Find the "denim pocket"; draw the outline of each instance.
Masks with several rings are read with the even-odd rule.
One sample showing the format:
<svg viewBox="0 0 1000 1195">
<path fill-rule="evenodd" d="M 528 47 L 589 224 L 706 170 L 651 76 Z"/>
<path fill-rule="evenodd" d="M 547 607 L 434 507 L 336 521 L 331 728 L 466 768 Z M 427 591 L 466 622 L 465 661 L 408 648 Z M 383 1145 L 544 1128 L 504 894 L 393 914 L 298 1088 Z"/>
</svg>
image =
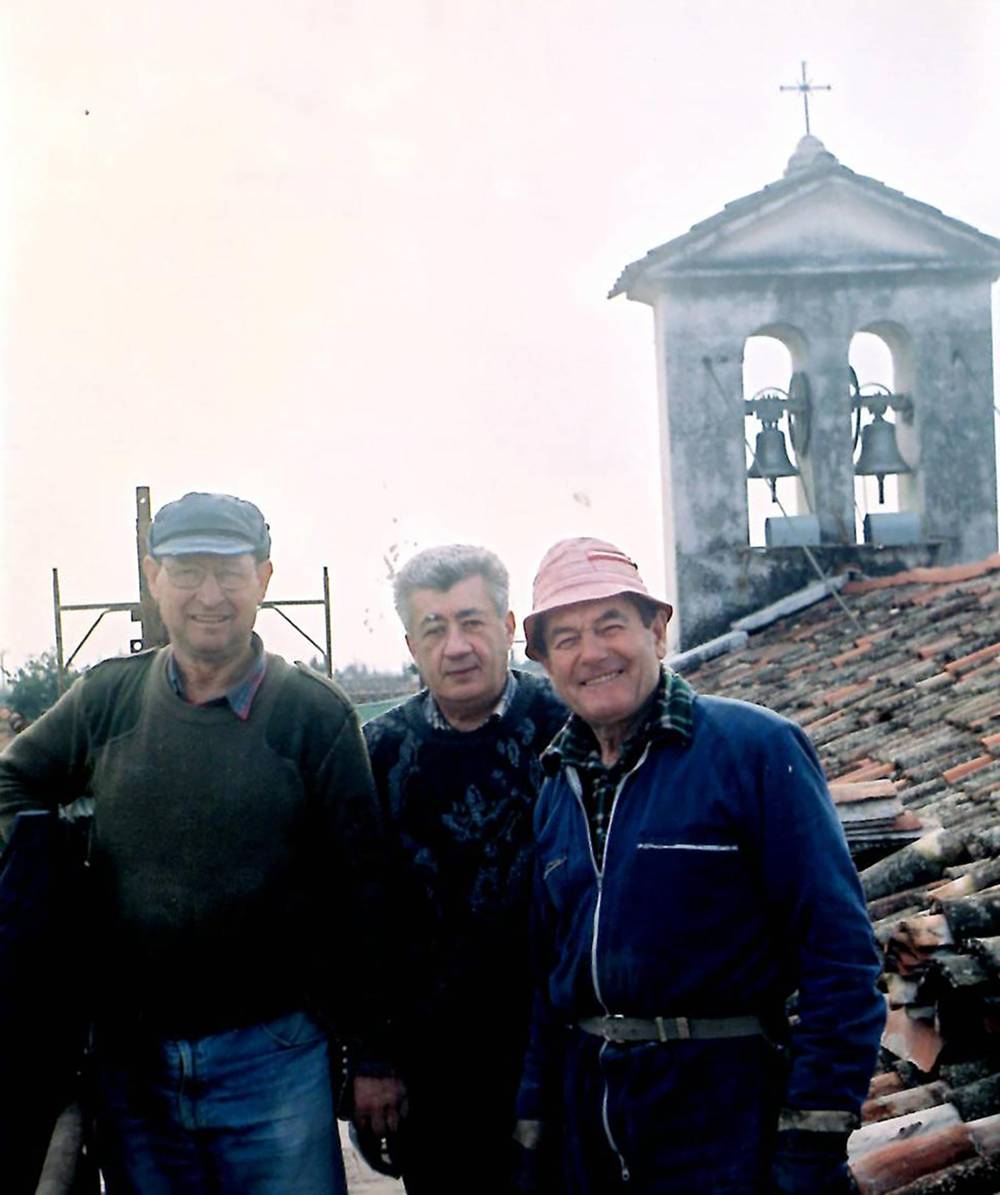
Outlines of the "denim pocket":
<svg viewBox="0 0 1000 1195">
<path fill-rule="evenodd" d="M 326 1037 L 323 1030 L 307 1013 L 299 1011 L 262 1023 L 258 1027 L 273 1043 L 284 1049 L 306 1046 L 314 1044 Z"/>
</svg>

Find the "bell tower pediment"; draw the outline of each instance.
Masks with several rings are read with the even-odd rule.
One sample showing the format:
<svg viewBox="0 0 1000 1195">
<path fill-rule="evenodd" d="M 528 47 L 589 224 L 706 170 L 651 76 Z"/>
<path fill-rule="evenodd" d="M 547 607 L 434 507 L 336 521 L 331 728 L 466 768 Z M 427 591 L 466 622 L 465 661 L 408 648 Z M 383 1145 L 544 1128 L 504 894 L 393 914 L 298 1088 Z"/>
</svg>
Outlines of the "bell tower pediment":
<svg viewBox="0 0 1000 1195">
<path fill-rule="evenodd" d="M 623 293 L 638 301 L 651 302 L 676 278 L 749 275 L 843 274 L 956 270 L 995 276 L 1000 275 L 1000 241 L 888 186 L 842 166 L 815 136 L 804 137 L 792 156 L 785 177 L 748 196 L 736 200 L 683 235 L 656 248 L 625 268 L 608 297 Z"/>
<path fill-rule="evenodd" d="M 984 262 L 983 235 L 965 230 L 956 222 L 924 210 L 914 210 L 910 202 L 894 193 L 877 194 L 837 171 L 760 206 L 754 211 L 722 222 L 661 263 L 665 273 L 673 275 L 707 272 L 765 272 L 769 274 L 808 272 L 838 273 L 906 269 L 1000 267 L 1000 244 L 996 245 L 994 260 Z"/>
</svg>

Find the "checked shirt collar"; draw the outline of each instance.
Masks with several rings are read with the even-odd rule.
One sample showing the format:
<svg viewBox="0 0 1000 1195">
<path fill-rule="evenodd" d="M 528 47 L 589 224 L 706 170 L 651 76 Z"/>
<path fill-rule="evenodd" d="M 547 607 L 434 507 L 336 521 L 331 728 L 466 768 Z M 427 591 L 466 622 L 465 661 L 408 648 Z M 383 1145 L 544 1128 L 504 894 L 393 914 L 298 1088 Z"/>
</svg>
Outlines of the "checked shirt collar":
<svg viewBox="0 0 1000 1195">
<path fill-rule="evenodd" d="M 218 698 L 206 703 L 206 706 L 228 706 L 243 722 L 248 719 L 254 698 L 262 683 L 267 669 L 267 659 L 261 638 L 254 632 L 251 641 L 254 654 L 254 662 L 249 672 L 239 681 Z M 186 701 L 182 677 L 172 649 L 168 645 L 166 663 L 166 668 L 168 683 L 176 695 Z"/>
<path fill-rule="evenodd" d="M 683 678 L 664 667 L 654 690 L 623 745 L 618 759 L 610 767 L 603 764 L 596 738 L 587 723 L 574 713 L 541 757 L 547 774 L 553 775 L 562 767 L 573 767 L 579 775 L 583 792 L 583 800 L 598 866 L 602 866 L 607 824 L 615 791 L 620 782 L 637 763 L 647 744 L 662 737 L 675 736 L 688 743 L 692 735 L 692 708 L 695 692 Z"/>
<path fill-rule="evenodd" d="M 430 726 L 437 731 L 453 731 L 454 729 L 444 716 L 429 689 L 424 700 L 423 712 Z M 498 702 L 487 718 L 486 723 L 502 718 L 508 709 L 517 689 L 517 682 L 513 673 L 508 671 L 506 684 Z"/>
</svg>

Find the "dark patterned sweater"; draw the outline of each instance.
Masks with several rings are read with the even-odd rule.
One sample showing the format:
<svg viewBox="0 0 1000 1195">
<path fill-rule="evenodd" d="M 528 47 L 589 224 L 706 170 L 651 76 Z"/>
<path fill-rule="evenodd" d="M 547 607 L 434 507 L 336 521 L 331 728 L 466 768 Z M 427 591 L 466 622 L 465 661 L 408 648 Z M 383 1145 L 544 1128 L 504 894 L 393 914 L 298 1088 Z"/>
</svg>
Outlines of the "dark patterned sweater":
<svg viewBox="0 0 1000 1195">
<path fill-rule="evenodd" d="M 364 726 L 378 792 L 395 849 L 401 889 L 397 897 L 405 944 L 399 973 L 406 976 L 406 1008 L 401 1010 L 403 1037 L 410 1049 L 433 1048 L 428 1036 L 440 1029 L 461 1050 L 468 1047 L 467 1032 L 489 1035 L 497 1048 L 519 1050 L 529 1014 L 530 979 L 527 950 L 532 854 L 532 813 L 544 775 L 538 758 L 565 721 L 567 712 L 545 681 L 517 672 L 517 690 L 505 713 L 471 732 L 433 729 L 426 716 L 425 691 Z"/>
</svg>

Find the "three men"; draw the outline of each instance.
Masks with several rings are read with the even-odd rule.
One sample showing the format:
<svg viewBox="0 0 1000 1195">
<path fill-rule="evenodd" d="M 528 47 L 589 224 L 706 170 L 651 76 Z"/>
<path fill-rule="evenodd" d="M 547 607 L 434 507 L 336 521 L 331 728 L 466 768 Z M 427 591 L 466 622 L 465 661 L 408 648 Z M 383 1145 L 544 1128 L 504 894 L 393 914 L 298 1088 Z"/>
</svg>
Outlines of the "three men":
<svg viewBox="0 0 1000 1195">
<path fill-rule="evenodd" d="M 53 809 L 87 793 L 94 801 L 92 857 L 100 984 L 96 999 L 102 1166 L 110 1194 L 332 1195 L 345 1190 L 330 1080 L 326 1025 L 347 1022 L 377 1036 L 376 966 L 367 945 L 386 940 L 378 917 L 384 861 L 381 823 L 361 733 L 349 699 L 322 677 L 266 652 L 252 628 L 271 576 L 269 530 L 257 506 L 226 494 L 190 493 L 156 513 L 143 568 L 171 642 L 167 648 L 98 664 L 0 756 L 0 832 L 7 838 L 18 812 Z"/>
<path fill-rule="evenodd" d="M 378 800 L 352 709 L 335 686 L 266 652 L 252 628 L 271 575 L 269 532 L 257 507 L 226 495 L 190 494 L 157 513 L 144 570 L 171 640 L 167 649 L 98 665 L 0 757 L 0 834 L 7 838 L 16 814 L 94 797 L 93 867 L 102 982 L 97 1006 L 103 1162 L 109 1192 L 331 1195 L 344 1189 L 330 1088 L 326 1023 L 352 1026 L 360 1039 L 355 1117 L 367 1138 L 391 1135 L 410 1195 L 509 1191 L 514 1100 L 529 1021 L 528 914 L 532 816 L 536 837 L 534 913 L 542 975 L 517 1105 L 521 1144 L 551 1139 L 554 1107 L 565 1122 L 565 1188 L 569 1195 L 685 1195 L 697 1189 L 734 1195 L 820 1195 L 848 1190 L 844 1151 L 874 1061 L 883 1015 L 877 960 L 858 883 L 812 747 L 795 726 L 761 708 L 700 696 L 661 665 L 670 606 L 650 595 L 634 564 L 614 545 L 588 539 L 562 541 L 542 560 L 525 629 L 529 655 L 541 661 L 573 716 L 539 763 L 567 712 L 545 683 L 507 667 L 514 629 L 505 568 L 491 552 L 459 545 L 421 552 L 396 577 L 395 601 L 426 690 L 366 727 Z M 385 1042 L 379 993 L 387 953 L 401 976 L 395 1050 Z M 385 819 L 391 829 L 398 948 L 385 935 Z M 797 989 L 797 1021 L 789 1033 L 784 1002 Z"/>
<path fill-rule="evenodd" d="M 474 1181 L 476 1195 L 509 1191 L 514 1103 L 530 1013 L 531 981 L 527 958 L 532 813 L 542 777 L 539 755 L 565 720 L 566 711 L 543 680 L 507 668 L 515 623 L 509 608 L 507 570 L 494 554 L 481 548 L 453 545 L 425 550 L 410 560 L 395 578 L 395 604 L 406 631 L 406 641 L 426 687 L 422 692 L 364 727 L 376 782 L 395 844 L 405 893 L 400 910 L 409 947 L 403 958 L 408 987 L 398 1026 L 409 1109 L 396 1143 L 408 1195 L 468 1195 Z M 386 1126 L 376 1120 L 366 1126 L 378 1135 Z"/>
<path fill-rule="evenodd" d="M 697 695 L 682 678 L 661 667 L 671 607 L 650 595 L 633 562 L 613 544 L 586 538 L 560 541 L 544 556 L 535 579 L 533 610 L 525 622 L 528 655 L 541 661 L 573 717 L 542 759 L 549 777 L 536 805 L 536 890 L 541 980 L 519 1101 L 522 1137 L 545 1135 L 544 1110 L 557 1072 L 566 1116 L 566 1188 L 570 1195 L 689 1195 L 693 1193 L 819 1195 L 850 1190 L 845 1151 L 875 1061 L 885 1006 L 874 985 L 880 969 L 861 892 L 814 750 L 798 727 L 760 707 Z M 797 1021 L 788 1033 L 785 999 L 798 990 Z"/>
</svg>

